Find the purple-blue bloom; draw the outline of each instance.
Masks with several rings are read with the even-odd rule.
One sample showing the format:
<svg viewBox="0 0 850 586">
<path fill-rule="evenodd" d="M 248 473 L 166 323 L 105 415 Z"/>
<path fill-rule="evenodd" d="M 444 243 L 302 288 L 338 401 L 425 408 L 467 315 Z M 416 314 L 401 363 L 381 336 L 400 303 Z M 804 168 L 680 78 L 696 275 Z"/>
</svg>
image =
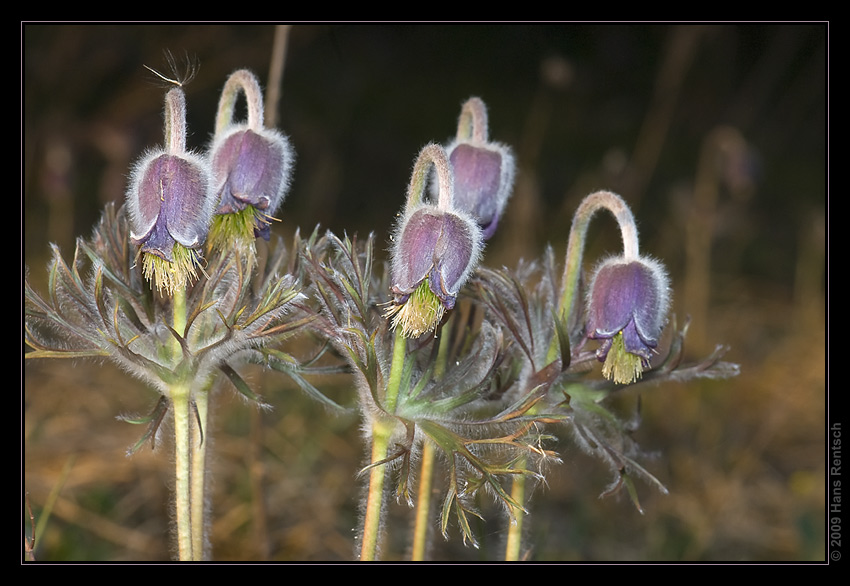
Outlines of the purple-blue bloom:
<svg viewBox="0 0 850 586">
<path fill-rule="evenodd" d="M 515 159 L 509 146 L 488 140 L 488 118 L 486 106 L 480 98 L 472 97 L 464 103 L 458 125 L 457 137 L 446 148 L 454 176 L 454 207 L 472 216 L 481 228 L 486 241 L 494 234 L 513 188 L 515 169 Z"/>
<path fill-rule="evenodd" d="M 588 298 L 587 325 L 587 338 L 603 341 L 596 356 L 607 365 L 602 372 L 617 382 L 626 383 L 634 382 L 649 365 L 650 359 L 657 345 L 666 317 L 669 304 L 669 290 L 665 271 L 659 263 L 645 258 L 629 261 L 618 257 L 602 262 L 594 275 Z"/>
<path fill-rule="evenodd" d="M 141 246 L 142 252 L 152 253 L 169 262 L 173 261 L 172 249 L 176 242 L 187 248 L 197 248 L 202 244 L 206 236 L 211 216 L 208 193 L 209 179 L 202 162 L 176 155 L 160 154 L 152 158 L 143 160 L 133 182 L 128 198 L 132 229 L 131 236 L 134 244 Z"/>
<path fill-rule="evenodd" d="M 469 213 L 474 217 L 483 231 L 484 239 L 489 239 L 495 231 L 507 197 L 503 185 L 502 168 L 506 163 L 498 150 L 492 150 L 466 143 L 460 143 L 451 150 L 449 157 L 455 176 L 455 203 L 456 207 Z"/>
<path fill-rule="evenodd" d="M 403 224 L 394 250 L 392 268 L 392 290 L 398 304 L 404 303 L 415 290 L 427 280 L 431 292 L 437 296 L 445 309 L 453 309 L 458 291 L 477 262 L 481 247 L 478 233 L 471 224 L 470 220 L 454 213 L 441 211 L 434 207 L 424 206 L 416 210 Z"/>
<path fill-rule="evenodd" d="M 155 283 L 157 289 L 171 294 L 186 287 L 189 282 L 198 278 L 197 269 L 200 265 L 198 249 L 206 239 L 215 203 L 211 196 L 209 169 L 206 160 L 185 150 L 185 96 L 181 88 L 172 88 L 165 96 L 165 148 L 149 152 L 133 168 L 126 196 L 132 242 L 139 247 L 144 276 Z"/>
<path fill-rule="evenodd" d="M 252 259 L 255 254 L 254 240 L 259 237 L 269 240 L 270 224 L 288 189 L 294 153 L 287 138 L 274 128 L 265 128 L 263 97 L 259 82 L 255 75 L 247 69 L 239 69 L 229 76 L 222 91 L 216 116 L 215 133 L 209 151 L 214 193 L 218 203 L 209 247 L 216 249 L 236 247 L 248 252 Z M 244 95 L 247 111 L 247 120 L 239 123 L 233 121 L 236 100 Z"/>
<path fill-rule="evenodd" d="M 292 157 L 286 139 L 275 131 L 267 129 L 253 130 L 243 126 L 234 126 L 223 136 L 216 139 L 212 148 L 211 161 L 215 192 L 219 199 L 216 214 L 227 214 L 240 212 L 250 205 L 267 216 L 273 214 L 283 199 L 287 187 L 290 161 Z M 270 231 L 268 221 L 257 221 L 254 234 L 268 240 Z"/>
</svg>

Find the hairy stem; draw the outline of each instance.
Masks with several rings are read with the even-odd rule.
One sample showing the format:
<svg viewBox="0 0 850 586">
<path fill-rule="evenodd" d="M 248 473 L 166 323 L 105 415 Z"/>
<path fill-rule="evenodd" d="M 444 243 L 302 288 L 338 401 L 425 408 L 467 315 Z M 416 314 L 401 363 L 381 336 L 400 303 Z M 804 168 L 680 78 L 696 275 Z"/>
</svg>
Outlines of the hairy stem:
<svg viewBox="0 0 850 586">
<path fill-rule="evenodd" d="M 505 561 L 518 561 L 521 549 L 524 514 L 521 510 L 514 510 L 514 520 L 509 524 L 505 555 Z M 521 475 L 513 479 L 511 493 L 511 497 L 518 503 L 524 503 L 525 497 L 525 476 Z M 525 459 L 519 465 L 524 467 Z"/>
<path fill-rule="evenodd" d="M 377 557 L 377 550 L 380 531 L 383 496 L 386 467 L 378 463 L 387 458 L 389 442 L 395 426 L 392 419 L 382 415 L 377 415 L 372 423 L 372 454 L 367 503 L 361 547 L 361 561 L 374 561 Z M 392 364 L 387 384 L 383 407 L 386 413 L 392 414 L 396 408 L 406 352 L 406 338 L 401 334 L 401 329 L 397 329 L 395 334 Z"/>
<path fill-rule="evenodd" d="M 379 540 L 383 499 L 384 482 L 386 474 L 385 465 L 375 465 L 370 469 L 370 473 L 366 512 L 364 520 L 364 527 L 362 539 L 360 561 L 375 561 L 377 557 L 378 541 Z M 386 458 L 392 428 L 384 422 L 376 420 L 373 424 L 372 439 L 372 463 L 374 464 Z"/>
<path fill-rule="evenodd" d="M 431 520 L 430 514 L 431 506 L 431 488 L 433 479 L 435 456 L 433 443 L 424 441 L 421 457 L 419 493 L 416 504 L 416 511 L 411 561 L 421 561 L 425 559 L 426 548 L 428 541 L 428 532 Z"/>
<path fill-rule="evenodd" d="M 175 509 L 177 532 L 178 555 L 180 561 L 193 561 L 191 496 L 190 487 L 190 452 L 189 448 L 190 420 L 190 414 L 189 387 L 184 384 L 176 384 L 170 388 L 170 393 L 174 415 L 175 463 Z"/>
<path fill-rule="evenodd" d="M 197 394 L 194 401 L 196 411 L 197 425 L 193 426 L 193 431 L 191 439 L 191 465 L 192 469 L 191 480 L 192 541 L 193 557 L 194 561 L 204 561 L 207 557 L 207 523 L 205 482 L 206 478 L 205 466 L 206 462 L 206 450 L 208 442 L 208 417 L 209 395 L 208 390 Z"/>
<path fill-rule="evenodd" d="M 411 559 L 415 561 L 424 561 L 428 539 L 428 530 L 430 526 L 431 494 L 434 472 L 435 457 L 434 446 L 430 441 L 424 441 L 422 451 L 420 469 L 419 491 L 416 506 L 416 511 Z M 434 372 L 434 379 L 439 380 L 444 374 L 448 351 L 451 342 L 449 335 L 440 335 L 438 351 Z"/>
</svg>

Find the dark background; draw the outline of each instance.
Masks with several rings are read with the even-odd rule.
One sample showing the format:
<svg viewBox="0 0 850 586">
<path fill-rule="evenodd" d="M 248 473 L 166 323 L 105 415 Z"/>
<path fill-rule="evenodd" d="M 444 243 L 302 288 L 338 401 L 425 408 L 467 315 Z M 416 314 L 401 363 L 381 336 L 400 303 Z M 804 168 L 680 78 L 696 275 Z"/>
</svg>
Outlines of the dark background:
<svg viewBox="0 0 850 586">
<path fill-rule="evenodd" d="M 565 441 L 557 447 L 564 460 L 532 499 L 530 560 L 824 560 L 825 556 L 825 294 L 828 29 L 822 24 L 732 25 L 488 25 L 295 25 L 289 32 L 277 126 L 290 137 L 297 154 L 293 185 L 274 228 L 283 236 L 319 225 L 341 234 L 374 232 L 385 243 L 420 148 L 430 141 L 444 142 L 453 135 L 461 103 L 475 94 L 489 106 L 491 139 L 511 144 L 518 157 L 518 181 L 501 228 L 486 250 L 485 262 L 496 266 L 538 256 L 550 242 L 562 262 L 571 216 L 582 196 L 601 187 L 619 192 L 632 206 L 641 228 L 641 249 L 666 263 L 673 279 L 675 313 L 694 317 L 687 353 L 696 359 L 721 342 L 731 345 L 728 359 L 741 364 L 742 375 L 733 381 L 665 385 L 644 394 L 640 443 L 658 455 L 646 464 L 671 490 L 667 497 L 639 484 L 646 515 L 640 516 L 626 499 L 597 498 L 609 482 L 606 470 Z M 70 256 L 75 236 L 89 234 L 105 202 L 122 200 L 129 166 L 146 148 L 162 143 L 162 88 L 142 65 L 168 71 L 163 51 L 194 57 L 201 66 L 186 88 L 190 147 L 203 148 L 211 134 L 218 94 L 229 72 L 246 66 L 268 81 L 275 25 L 26 25 L 22 26 L 22 253 L 32 281 L 43 292 L 50 241 Z M 23 368 L 23 485 L 38 519 L 49 521 L 37 537 L 39 560 L 168 560 L 170 446 L 124 457 L 140 431 L 114 417 L 149 410 L 157 395 L 109 364 L 32 361 Z M 365 459 L 356 417 L 332 417 L 281 380 L 257 371 L 251 375 L 275 410 L 259 415 L 227 392 L 218 396 L 212 542 L 216 560 L 351 560 L 360 488 L 354 475 Z M 437 537 L 434 557 L 451 560 L 499 559 L 503 524 L 487 506 L 481 551 L 463 547 L 455 531 L 448 543 Z M 587 262 L 619 246 L 612 222 L 601 218 L 592 225 Z M 700 159 L 719 129 L 741 139 L 734 157 Z M 391 559 L 403 559 L 407 510 L 393 504 Z M 709 245 L 690 250 L 687 237 L 708 224 Z"/>
</svg>

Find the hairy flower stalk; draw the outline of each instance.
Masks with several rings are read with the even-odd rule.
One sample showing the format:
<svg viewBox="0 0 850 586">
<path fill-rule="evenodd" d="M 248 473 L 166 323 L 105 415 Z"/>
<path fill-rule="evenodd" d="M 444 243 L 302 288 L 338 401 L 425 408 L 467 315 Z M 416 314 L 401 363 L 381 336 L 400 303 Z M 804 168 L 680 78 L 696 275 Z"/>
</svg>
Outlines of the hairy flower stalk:
<svg viewBox="0 0 850 586">
<path fill-rule="evenodd" d="M 587 229 L 591 219 L 598 210 L 607 209 L 613 214 L 620 228 L 623 247 L 623 254 L 603 260 L 595 269 L 587 299 L 587 338 L 603 341 L 596 355 L 603 364 L 603 376 L 622 384 L 634 383 L 649 366 L 651 355 L 655 348 L 669 308 L 669 287 L 666 272 L 659 262 L 640 255 L 636 225 L 631 211 L 620 196 L 608 191 L 598 191 L 586 197 L 576 210 L 569 239 L 557 315 L 565 332 L 573 332 L 579 330 L 576 326 L 581 313 L 577 304 L 578 288 Z M 554 339 L 550 348 L 550 358 L 555 359 L 557 345 Z"/>
<path fill-rule="evenodd" d="M 263 99 L 258 80 L 249 70 L 241 69 L 230 75 L 220 97 L 215 126 L 215 133 L 210 149 L 210 159 L 213 185 L 217 206 L 210 233 L 209 248 L 215 250 L 235 248 L 252 262 L 256 255 L 255 240 L 259 237 L 269 240 L 270 225 L 289 188 L 294 158 L 294 152 L 287 138 L 275 129 L 264 127 L 264 112 Z M 233 117 L 236 100 L 243 93 L 247 104 L 247 120 L 242 123 L 233 122 Z"/>
</svg>

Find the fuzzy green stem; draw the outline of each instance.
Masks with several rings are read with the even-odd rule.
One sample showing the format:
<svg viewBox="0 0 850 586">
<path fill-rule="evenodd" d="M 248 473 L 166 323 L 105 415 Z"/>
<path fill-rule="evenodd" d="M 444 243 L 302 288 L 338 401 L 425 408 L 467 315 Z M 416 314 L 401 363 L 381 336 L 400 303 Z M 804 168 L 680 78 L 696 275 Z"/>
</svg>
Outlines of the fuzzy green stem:
<svg viewBox="0 0 850 586">
<path fill-rule="evenodd" d="M 191 393 L 189 381 L 180 381 L 169 389 L 174 415 L 175 463 L 175 512 L 177 523 L 177 535 L 179 561 L 190 561 L 194 559 L 193 547 L 192 498 L 191 480 L 192 476 L 191 431 Z M 184 289 L 179 289 L 174 292 L 172 299 L 172 326 L 175 332 L 183 338 L 186 334 L 186 294 Z M 182 359 L 182 349 L 178 341 L 174 340 L 172 348 L 172 364 L 176 366 Z"/>
<path fill-rule="evenodd" d="M 487 142 L 489 133 L 488 126 L 488 118 L 486 106 L 480 98 L 472 97 L 467 100 L 463 105 L 459 119 L 456 137 L 458 141 L 468 141 L 480 144 Z"/>
<path fill-rule="evenodd" d="M 422 202 L 429 175 L 432 163 L 436 171 L 438 186 L 438 196 L 437 207 L 443 211 L 451 210 L 454 204 L 453 173 L 444 149 L 436 144 L 432 143 L 423 147 L 415 163 L 408 189 L 406 205 L 406 213 L 409 214 Z"/>
<path fill-rule="evenodd" d="M 421 458 L 419 491 L 416 506 L 416 511 L 411 559 L 413 561 L 424 561 L 428 539 L 428 530 L 430 525 L 431 495 L 431 487 L 433 482 L 435 455 L 433 444 L 429 441 L 425 441 L 422 448 Z"/>
<path fill-rule="evenodd" d="M 185 102 L 185 95 L 182 89 L 178 88 L 173 88 L 167 92 L 165 100 L 164 132 L 166 152 L 173 155 L 182 155 L 185 150 L 186 141 Z"/>
<path fill-rule="evenodd" d="M 190 440 L 190 394 L 188 386 L 182 383 L 171 386 L 170 393 L 174 415 L 175 461 L 175 510 L 177 529 L 178 554 L 180 561 L 191 561 L 193 557 L 191 500 L 190 485 L 190 452 L 189 448 Z"/>
<path fill-rule="evenodd" d="M 411 559 L 413 561 L 424 561 L 428 539 L 428 530 L 430 526 L 431 494 L 434 472 L 435 457 L 434 446 L 430 441 L 424 441 L 422 449 L 420 471 L 420 481 L 416 507 L 416 511 Z M 444 375 L 450 342 L 450 337 L 444 334 L 440 336 L 438 350 L 433 378 L 438 381 Z"/>
<path fill-rule="evenodd" d="M 236 101 L 240 93 L 244 93 L 247 104 L 247 127 L 253 130 L 262 129 L 264 110 L 262 93 L 258 81 L 252 72 L 243 69 L 235 72 L 229 77 L 222 91 L 216 117 L 215 128 L 216 136 L 222 132 L 231 125 Z"/>
<path fill-rule="evenodd" d="M 174 291 L 172 298 L 172 302 L 173 306 L 172 310 L 173 328 L 180 336 L 185 338 L 186 334 L 187 317 L 186 300 L 186 290 L 181 288 Z M 179 360 L 182 355 L 178 355 L 174 357 Z"/>
<path fill-rule="evenodd" d="M 208 419 L 209 392 L 205 390 L 195 395 L 195 407 L 197 411 L 197 425 L 193 426 L 193 432 L 191 438 L 191 496 L 192 542 L 193 560 L 198 561 L 204 561 L 207 556 L 207 517 L 206 506 L 207 502 L 205 488 L 206 474 L 205 470 L 208 427 L 207 423 Z"/>
<path fill-rule="evenodd" d="M 523 511 L 514 510 L 513 521 L 509 524 L 505 555 L 505 561 L 518 561 L 521 549 L 523 525 L 524 516 Z M 525 476 L 521 475 L 514 478 L 512 483 L 511 496 L 516 503 L 524 503 L 525 499 Z M 518 465 L 525 468 L 525 457 Z"/>
<path fill-rule="evenodd" d="M 361 548 L 361 561 L 375 561 L 377 557 L 377 552 L 381 521 L 381 511 L 383 504 L 383 494 L 386 471 L 385 466 L 377 465 L 370 468 L 370 473 L 366 513 L 364 519 L 364 527 Z M 372 427 L 372 464 L 378 462 L 386 458 L 392 427 L 382 420 L 376 420 Z"/>
<path fill-rule="evenodd" d="M 391 366 L 390 375 L 388 379 L 383 408 L 386 412 L 391 414 L 395 412 L 397 404 L 406 354 L 406 343 L 407 339 L 399 328 L 395 329 L 393 356 Z"/>
<path fill-rule="evenodd" d="M 372 423 L 372 447 L 371 464 L 366 511 L 364 519 L 360 561 L 372 561 L 376 560 L 380 529 L 386 468 L 383 464 L 375 465 L 387 457 L 389 442 L 395 427 L 395 421 L 379 412 Z M 406 353 L 406 339 L 399 328 L 395 332 L 393 357 L 385 394 L 383 408 L 386 413 L 393 414 L 396 408 Z"/>
</svg>

